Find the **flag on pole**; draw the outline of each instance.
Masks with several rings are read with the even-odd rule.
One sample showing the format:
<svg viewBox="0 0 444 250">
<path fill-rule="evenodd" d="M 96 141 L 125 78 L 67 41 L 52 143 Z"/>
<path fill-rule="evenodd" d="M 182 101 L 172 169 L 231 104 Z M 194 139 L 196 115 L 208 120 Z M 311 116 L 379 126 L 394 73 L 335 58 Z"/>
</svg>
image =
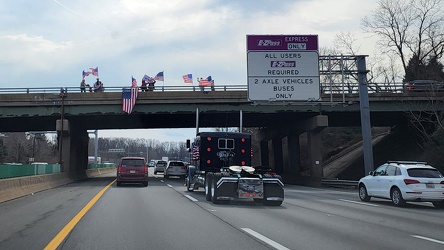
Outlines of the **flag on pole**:
<svg viewBox="0 0 444 250">
<path fill-rule="evenodd" d="M 151 79 L 151 77 L 145 74 L 143 78 L 142 79 L 142 80 L 146 80 L 147 81 Z"/>
<path fill-rule="evenodd" d="M 164 81 L 164 72 L 162 71 L 163 72 L 159 72 L 153 79 L 157 81 Z"/>
<path fill-rule="evenodd" d="M 137 87 L 137 82 L 135 78 L 133 76 L 132 78 L 132 87 Z"/>
<path fill-rule="evenodd" d="M 183 75 L 184 84 L 185 83 L 193 83 L 192 74 L 185 74 L 187 75 Z"/>
<path fill-rule="evenodd" d="M 134 87 L 130 88 L 123 88 L 122 91 L 122 105 L 123 111 L 129 114 L 131 113 L 135 104 L 138 94 L 138 87 Z"/>
<path fill-rule="evenodd" d="M 196 145 L 193 141 L 192 146 L 192 160 L 199 160 L 200 156 L 199 152 L 199 148 L 198 145 Z"/>
<path fill-rule="evenodd" d="M 91 74 L 95 76 L 98 76 L 98 67 L 94 68 L 90 68 L 91 70 Z"/>
<path fill-rule="evenodd" d="M 92 73 L 88 71 L 87 72 L 83 71 L 82 74 L 82 79 L 83 79 L 90 74 Z"/>
<path fill-rule="evenodd" d="M 211 82 L 212 80 L 211 76 L 206 77 L 208 78 L 202 79 L 199 81 L 199 86 L 211 86 Z"/>
</svg>

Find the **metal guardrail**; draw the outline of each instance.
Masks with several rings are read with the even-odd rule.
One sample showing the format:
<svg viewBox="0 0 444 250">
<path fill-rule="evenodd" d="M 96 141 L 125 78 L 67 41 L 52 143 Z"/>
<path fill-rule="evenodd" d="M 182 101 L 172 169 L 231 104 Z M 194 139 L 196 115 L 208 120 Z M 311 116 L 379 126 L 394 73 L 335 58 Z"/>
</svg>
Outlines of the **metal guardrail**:
<svg viewBox="0 0 444 250">
<path fill-rule="evenodd" d="M 79 86 L 75 87 L 42 87 L 28 88 L 24 87 L 18 88 L 0 88 L 0 93 L 11 94 L 19 94 L 42 93 L 51 93 L 58 94 L 62 92 L 67 93 L 80 93 L 80 87 Z M 178 85 L 176 86 L 155 86 L 153 92 L 181 91 L 185 91 L 198 92 L 202 91 L 199 86 L 185 85 Z M 246 91 L 248 87 L 245 85 L 223 85 L 219 86 L 214 86 L 214 91 L 237 91 L 241 90 Z M 104 86 L 104 92 L 122 92 L 122 88 L 129 88 L 132 86 L 109 86 L 111 87 Z M 205 91 L 212 91 L 210 86 L 205 87 Z M 90 92 L 87 88 L 87 93 Z"/>
<path fill-rule="evenodd" d="M 348 188 L 352 187 L 357 189 L 358 185 L 359 182 L 357 181 L 348 180 L 330 179 L 325 179 L 320 181 L 323 186 L 338 187 L 348 187 Z"/>
<path fill-rule="evenodd" d="M 67 87 L 22 87 L 0 88 L 0 93 L 10 94 L 49 93 L 53 93 L 58 94 L 62 92 L 62 90 L 67 93 L 80 93 L 80 86 L 69 86 Z M 327 83 L 321 83 L 320 89 L 322 94 L 356 94 L 359 92 L 358 83 L 353 83 L 341 84 L 337 83 L 333 84 Z M 384 84 L 370 83 L 367 85 L 370 93 L 401 93 L 405 92 L 405 88 L 404 83 L 397 83 L 387 86 Z M 200 92 L 201 90 L 199 86 L 187 84 L 188 85 L 177 85 L 173 86 L 167 85 L 156 85 L 154 91 L 155 92 L 178 91 L 193 91 Z M 241 85 L 218 85 L 214 86 L 214 91 L 247 91 L 249 87 L 245 84 Z M 122 92 L 122 88 L 128 88 L 131 86 L 110 86 L 104 85 L 104 92 Z M 211 86 L 206 86 L 204 91 L 212 91 Z M 85 91 L 90 92 L 88 88 Z"/>
</svg>

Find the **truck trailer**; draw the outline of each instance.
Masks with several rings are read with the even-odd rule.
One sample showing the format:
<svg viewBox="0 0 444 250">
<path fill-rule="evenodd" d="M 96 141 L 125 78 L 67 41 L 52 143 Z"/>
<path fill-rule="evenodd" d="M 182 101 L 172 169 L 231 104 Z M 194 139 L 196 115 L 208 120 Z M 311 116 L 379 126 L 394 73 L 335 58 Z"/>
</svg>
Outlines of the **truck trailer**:
<svg viewBox="0 0 444 250">
<path fill-rule="evenodd" d="M 281 176 L 275 174 L 269 167 L 251 167 L 251 135 L 247 133 L 231 132 L 198 132 L 193 142 L 187 139 L 187 148 L 189 149 L 191 162 L 188 168 L 186 179 L 187 192 L 197 190 L 201 187 L 204 188 L 207 201 L 211 201 L 216 204 L 221 203 L 226 203 L 236 199 L 247 199 L 257 202 L 261 202 L 265 205 L 276 206 L 280 206 L 284 199 L 284 186 Z"/>
</svg>

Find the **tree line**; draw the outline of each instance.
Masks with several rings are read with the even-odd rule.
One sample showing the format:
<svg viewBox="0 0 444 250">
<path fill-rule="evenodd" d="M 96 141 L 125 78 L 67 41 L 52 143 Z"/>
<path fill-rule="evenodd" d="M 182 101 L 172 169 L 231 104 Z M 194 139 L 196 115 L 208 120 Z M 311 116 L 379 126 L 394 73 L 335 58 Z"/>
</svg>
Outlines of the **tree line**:
<svg viewBox="0 0 444 250">
<path fill-rule="evenodd" d="M 56 135 L 40 133 L 16 132 L 12 133 L 0 133 L 0 163 L 17 163 L 28 164 L 34 162 L 46 162 L 52 164 L 59 163 L 58 139 Z M 189 157 L 189 153 L 186 148 L 186 142 L 162 142 L 152 139 L 107 138 L 103 138 L 99 137 L 97 142 L 98 148 L 98 156 L 105 162 L 117 163 L 120 158 L 126 156 L 133 156 L 148 157 L 148 160 L 155 159 L 160 159 L 163 157 L 169 157 L 169 159 L 176 159 L 188 161 Z M 88 151 L 88 156 L 94 156 L 95 152 L 95 138 L 90 138 L 89 142 Z M 115 152 L 118 148 L 120 151 Z"/>
</svg>

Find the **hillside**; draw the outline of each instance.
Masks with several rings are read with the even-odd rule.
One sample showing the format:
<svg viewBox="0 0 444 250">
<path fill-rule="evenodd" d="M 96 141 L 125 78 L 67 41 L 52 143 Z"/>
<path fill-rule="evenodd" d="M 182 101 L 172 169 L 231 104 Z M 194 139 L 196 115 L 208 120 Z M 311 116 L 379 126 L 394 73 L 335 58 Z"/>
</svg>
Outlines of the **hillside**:
<svg viewBox="0 0 444 250">
<path fill-rule="evenodd" d="M 377 144 L 373 148 L 373 157 L 375 168 L 390 160 L 419 161 L 424 161 L 423 156 L 424 151 L 420 146 L 420 137 L 413 132 L 408 130 L 401 130 L 389 134 Z M 337 176 L 337 178 L 347 180 L 357 180 L 366 175 L 364 168 L 364 161 L 363 156 L 361 156 L 343 172 Z"/>
</svg>

